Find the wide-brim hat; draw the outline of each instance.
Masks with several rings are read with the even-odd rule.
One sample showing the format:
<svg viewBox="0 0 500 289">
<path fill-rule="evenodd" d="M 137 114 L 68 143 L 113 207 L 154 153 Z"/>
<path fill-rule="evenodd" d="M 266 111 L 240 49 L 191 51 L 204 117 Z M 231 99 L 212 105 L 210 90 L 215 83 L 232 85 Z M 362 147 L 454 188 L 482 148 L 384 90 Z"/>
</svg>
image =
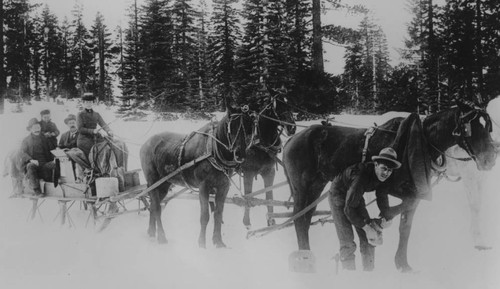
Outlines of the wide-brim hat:
<svg viewBox="0 0 500 289">
<path fill-rule="evenodd" d="M 34 118 L 30 119 L 26 128 L 29 132 L 31 130 L 32 126 L 36 124 L 40 124 L 39 120 L 37 118 Z"/>
<path fill-rule="evenodd" d="M 82 97 L 82 101 L 94 101 L 95 99 L 95 95 L 94 97 L 93 93 L 84 93 Z"/>
<path fill-rule="evenodd" d="M 76 116 L 74 114 L 70 114 L 64 119 L 64 123 L 66 124 L 71 120 L 75 120 L 76 122 Z"/>
<path fill-rule="evenodd" d="M 372 160 L 375 161 L 382 161 L 388 164 L 389 166 L 390 164 L 392 169 L 398 169 L 401 167 L 401 163 L 397 159 L 397 154 L 395 150 L 389 147 L 381 150 L 378 156 L 372 156 Z"/>
</svg>

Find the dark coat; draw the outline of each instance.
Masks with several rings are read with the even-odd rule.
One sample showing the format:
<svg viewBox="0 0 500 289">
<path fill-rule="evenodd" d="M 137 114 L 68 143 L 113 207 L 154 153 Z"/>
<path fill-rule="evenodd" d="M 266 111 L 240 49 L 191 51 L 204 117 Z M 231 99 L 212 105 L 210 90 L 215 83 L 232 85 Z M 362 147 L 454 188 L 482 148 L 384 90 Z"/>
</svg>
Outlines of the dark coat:
<svg viewBox="0 0 500 289">
<path fill-rule="evenodd" d="M 41 131 L 42 134 L 49 132 L 57 134 L 54 136 L 48 137 L 49 142 L 51 146 L 50 148 L 53 149 L 57 147 L 57 137 L 59 136 L 60 132 L 57 127 L 56 124 L 51 121 L 47 122 L 43 121 L 40 121 Z"/>
<path fill-rule="evenodd" d="M 77 140 L 79 133 L 78 131 L 76 132 L 74 137 L 72 139 L 71 134 L 71 133 L 69 130 L 61 135 L 59 142 L 59 147 L 62 149 L 69 149 L 77 147 Z"/>
<path fill-rule="evenodd" d="M 376 190 L 381 183 L 376 176 L 373 163 L 361 163 L 350 166 L 333 179 L 330 192 L 335 208 L 342 209 L 349 221 L 355 226 L 360 228 L 369 223 L 370 219 L 363 197 L 364 193 Z M 377 194 L 377 199 L 384 196 L 387 200 L 387 195 L 380 196 L 380 194 Z"/>
<path fill-rule="evenodd" d="M 30 160 L 35 159 L 34 155 L 35 137 L 32 133 L 22 141 L 21 148 L 19 153 L 19 157 L 20 165 L 23 171 L 25 171 L 27 165 Z M 49 140 L 42 135 L 40 135 L 42 145 L 44 154 L 45 154 L 45 158 L 47 162 L 51 161 L 55 158 L 50 151 L 50 144 Z"/>
<path fill-rule="evenodd" d="M 99 113 L 92 110 L 84 110 L 77 114 L 77 126 L 79 133 L 77 140 L 77 147 L 79 148 L 88 156 L 91 149 L 94 144 L 103 140 L 99 135 L 94 134 L 94 129 L 96 129 L 98 125 L 107 132 L 110 131 L 107 125 L 102 118 Z"/>
</svg>

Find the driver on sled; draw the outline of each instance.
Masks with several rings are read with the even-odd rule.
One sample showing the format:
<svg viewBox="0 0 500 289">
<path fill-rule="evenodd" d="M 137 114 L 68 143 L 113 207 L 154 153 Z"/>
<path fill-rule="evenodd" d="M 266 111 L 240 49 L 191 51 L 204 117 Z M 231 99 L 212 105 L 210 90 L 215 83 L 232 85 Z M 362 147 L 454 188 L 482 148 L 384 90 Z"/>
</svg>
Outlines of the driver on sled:
<svg viewBox="0 0 500 289">
<path fill-rule="evenodd" d="M 343 268 L 347 270 L 355 270 L 355 255 L 356 245 L 352 227 L 353 225 L 359 237 L 363 268 L 366 272 L 374 269 L 375 246 L 382 244 L 382 229 L 387 227 L 391 224 L 384 219 L 371 219 L 367 210 L 363 196 L 365 192 L 374 191 L 391 176 L 393 170 L 401 167 L 401 163 L 397 159 L 397 154 L 392 148 L 388 147 L 381 150 L 378 156 L 372 156 L 372 162 L 366 163 L 358 163 L 347 168 L 334 178 L 329 193 L 329 200 L 333 218 L 340 245 L 339 257 Z M 388 199 L 387 195 L 377 194 L 378 202 L 388 203 Z"/>
<path fill-rule="evenodd" d="M 76 118 L 77 128 L 79 133 L 76 142 L 77 146 L 89 160 L 90 168 L 87 172 L 92 172 L 92 176 L 88 181 L 92 182 L 93 176 L 108 177 L 117 177 L 119 180 L 120 192 L 123 188 L 123 175 L 127 168 L 127 163 L 128 151 L 125 144 L 121 141 L 113 139 L 113 133 L 108 126 L 99 113 L 93 110 L 95 100 L 95 96 L 91 93 L 85 93 L 82 98 L 83 106 L 83 110 L 79 112 Z"/>
</svg>

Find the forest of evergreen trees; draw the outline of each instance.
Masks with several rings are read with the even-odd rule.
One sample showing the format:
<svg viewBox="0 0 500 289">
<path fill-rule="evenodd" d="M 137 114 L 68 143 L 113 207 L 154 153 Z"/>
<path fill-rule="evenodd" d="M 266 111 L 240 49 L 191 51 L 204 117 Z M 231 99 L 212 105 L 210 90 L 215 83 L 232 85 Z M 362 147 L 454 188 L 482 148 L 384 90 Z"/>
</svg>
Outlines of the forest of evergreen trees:
<svg viewBox="0 0 500 289">
<path fill-rule="evenodd" d="M 231 97 L 240 103 L 256 102 L 268 94 L 268 88 L 286 90 L 293 104 L 315 113 L 341 112 L 364 113 L 379 113 L 391 110 L 431 113 L 450 106 L 456 97 L 483 102 L 500 94 L 500 2 L 484 0 L 447 0 L 444 5 L 437 5 L 431 0 L 407 0 L 412 17 L 406 28 L 408 33 L 404 48 L 399 51 L 404 61 L 394 67 L 390 65 L 388 44 L 383 30 L 373 19 L 373 14 L 363 6 L 350 6 L 339 0 L 211 0 L 210 5 L 204 0 L 134 0 L 126 12 L 127 22 L 123 27 L 109 28 L 103 16 L 98 13 L 90 28 L 83 23 L 84 7 L 76 1 L 71 16 L 59 19 L 47 5 L 36 4 L 35 0 L 0 0 L 0 44 L 0 110 L 3 110 L 3 99 L 19 101 L 52 97 L 76 98 L 85 92 L 93 92 L 101 101 L 119 104 L 123 110 L 135 107 L 164 111 L 211 110 L 222 108 L 226 97 Z M 325 40 L 346 48 L 344 72 L 338 76 L 324 73 L 322 44 Z M 321 18 L 331 9 L 348 11 L 354 17 L 363 18 L 357 29 L 331 25 L 322 25 Z"/>
</svg>

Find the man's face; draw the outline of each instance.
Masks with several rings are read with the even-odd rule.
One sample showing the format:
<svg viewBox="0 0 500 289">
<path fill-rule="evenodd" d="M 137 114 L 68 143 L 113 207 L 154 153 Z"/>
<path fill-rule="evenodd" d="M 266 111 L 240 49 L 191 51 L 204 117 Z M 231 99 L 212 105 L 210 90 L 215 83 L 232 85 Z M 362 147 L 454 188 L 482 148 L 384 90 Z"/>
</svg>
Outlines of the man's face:
<svg viewBox="0 0 500 289">
<path fill-rule="evenodd" d="M 385 181 L 392 175 L 393 169 L 386 165 L 386 164 L 375 162 L 375 173 L 379 181 L 383 182 Z"/>
<path fill-rule="evenodd" d="M 31 127 L 30 131 L 32 134 L 37 136 L 40 135 L 41 129 L 41 128 L 40 124 L 35 124 Z"/>
<path fill-rule="evenodd" d="M 92 101 L 86 100 L 84 101 L 83 102 L 83 107 L 86 109 L 92 109 L 94 102 Z"/>
<path fill-rule="evenodd" d="M 67 123 L 68 128 L 72 131 L 75 131 L 77 129 L 76 124 L 76 120 L 69 120 Z"/>
<path fill-rule="evenodd" d="M 45 122 L 49 122 L 51 120 L 51 116 L 50 114 L 46 114 L 41 116 L 41 120 Z"/>
</svg>

